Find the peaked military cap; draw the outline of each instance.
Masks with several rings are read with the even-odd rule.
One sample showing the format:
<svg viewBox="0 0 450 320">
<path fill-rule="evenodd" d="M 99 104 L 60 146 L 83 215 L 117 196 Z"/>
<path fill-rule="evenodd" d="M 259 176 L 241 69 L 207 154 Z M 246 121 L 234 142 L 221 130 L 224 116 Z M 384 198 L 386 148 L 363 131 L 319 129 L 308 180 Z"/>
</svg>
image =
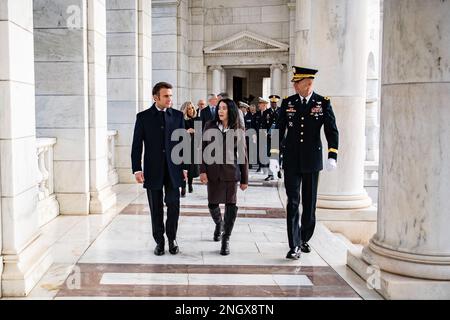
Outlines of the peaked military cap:
<svg viewBox="0 0 450 320">
<path fill-rule="evenodd" d="M 276 95 L 271 95 L 270 97 L 269 95 L 270 102 L 277 102 L 281 99 L 280 96 Z"/>
<path fill-rule="evenodd" d="M 261 97 L 258 98 L 258 103 L 263 103 L 267 104 L 271 102 L 270 101 Z"/>
<path fill-rule="evenodd" d="M 300 81 L 304 79 L 315 79 L 315 76 L 318 71 L 318 70 L 300 67 L 294 66 L 292 67 L 293 73 L 293 79 L 290 81 L 295 82 Z"/>
</svg>

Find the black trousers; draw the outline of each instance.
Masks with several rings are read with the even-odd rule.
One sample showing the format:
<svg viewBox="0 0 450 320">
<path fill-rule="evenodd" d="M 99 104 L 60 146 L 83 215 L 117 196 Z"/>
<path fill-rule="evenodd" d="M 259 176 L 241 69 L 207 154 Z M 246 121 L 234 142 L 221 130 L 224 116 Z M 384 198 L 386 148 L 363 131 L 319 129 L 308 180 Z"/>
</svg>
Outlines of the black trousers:
<svg viewBox="0 0 450 320">
<path fill-rule="evenodd" d="M 186 188 L 187 185 L 191 186 L 193 183 L 193 178 L 188 172 L 188 181 L 186 184 L 186 180 L 183 180 L 182 184 L 182 188 Z"/>
<path fill-rule="evenodd" d="M 285 171 L 284 179 L 287 196 L 287 229 L 289 245 L 291 249 L 301 245 L 301 243 L 309 241 L 312 237 L 314 232 L 316 221 L 315 210 L 316 212 L 317 193 L 319 176 L 319 172 L 307 173 L 300 173 Z M 300 193 L 300 186 L 301 188 L 301 197 L 303 210 L 301 217 L 301 226 L 299 226 L 300 214 L 299 216 Z"/>
<path fill-rule="evenodd" d="M 164 175 L 164 194 L 162 189 L 156 190 L 147 189 L 147 195 L 150 208 L 153 237 L 157 244 L 164 243 L 164 232 L 166 232 L 167 238 L 170 240 L 175 240 L 177 231 L 180 208 L 180 193 L 179 188 L 174 188 L 170 180 L 166 162 L 163 167 Z M 166 223 L 164 226 L 164 205 L 163 200 L 167 207 L 167 216 Z"/>
</svg>

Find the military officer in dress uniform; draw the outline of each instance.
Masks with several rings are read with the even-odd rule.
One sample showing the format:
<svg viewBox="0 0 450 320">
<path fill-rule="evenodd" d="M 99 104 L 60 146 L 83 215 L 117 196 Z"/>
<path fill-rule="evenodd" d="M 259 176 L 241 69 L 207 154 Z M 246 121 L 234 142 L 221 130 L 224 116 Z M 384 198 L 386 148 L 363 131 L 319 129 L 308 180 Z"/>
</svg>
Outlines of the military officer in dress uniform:
<svg viewBox="0 0 450 320">
<path fill-rule="evenodd" d="M 264 111 L 261 123 L 261 128 L 266 130 L 267 134 L 267 153 L 270 158 L 271 138 L 271 130 L 275 128 L 276 122 L 279 112 L 277 112 L 278 108 L 278 104 L 280 97 L 276 95 L 270 95 L 269 99 L 271 107 Z M 265 181 L 270 181 L 274 180 L 273 174 L 269 169 L 268 175 L 265 179 Z"/>
<path fill-rule="evenodd" d="M 258 100 L 258 110 L 255 115 L 254 117 L 255 123 L 255 129 L 257 133 L 257 151 L 258 167 L 259 165 L 257 172 L 263 172 L 268 171 L 269 164 L 263 164 L 261 161 L 260 150 L 260 146 L 259 146 L 261 138 L 266 138 L 262 136 L 267 133 L 264 132 L 265 126 L 264 121 L 265 123 L 264 113 L 266 110 L 269 103 L 269 100 L 259 97 Z"/>
<path fill-rule="evenodd" d="M 248 130 L 251 128 L 252 124 L 252 115 L 250 112 L 250 106 L 246 103 L 241 101 L 240 103 L 239 101 L 239 108 L 242 112 L 244 117 L 245 129 Z"/>
<path fill-rule="evenodd" d="M 323 125 L 328 147 L 328 159 L 326 165 L 328 172 L 337 168 L 338 145 L 339 135 L 330 99 L 313 92 L 313 87 L 315 76 L 318 70 L 297 67 L 293 66 L 293 81 L 296 94 L 285 98 L 282 103 L 276 127 L 279 131 L 280 137 L 280 146 L 284 138 L 284 180 L 288 200 L 287 207 L 287 230 L 290 249 L 286 258 L 296 260 L 300 258 L 300 251 L 306 253 L 311 251 L 308 241 L 312 238 L 315 226 L 315 216 L 319 173 L 323 168 L 321 130 Z M 273 172 L 279 171 L 279 150 L 272 148 L 271 153 L 270 167 Z M 303 211 L 301 217 L 301 227 L 299 223 L 300 186 Z"/>
</svg>

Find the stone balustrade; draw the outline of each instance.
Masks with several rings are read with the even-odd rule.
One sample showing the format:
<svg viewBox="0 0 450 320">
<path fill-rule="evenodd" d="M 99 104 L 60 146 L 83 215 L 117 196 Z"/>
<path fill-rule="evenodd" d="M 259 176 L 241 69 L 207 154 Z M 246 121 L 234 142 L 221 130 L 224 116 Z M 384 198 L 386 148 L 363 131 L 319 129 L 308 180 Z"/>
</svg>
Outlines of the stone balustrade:
<svg viewBox="0 0 450 320">
<path fill-rule="evenodd" d="M 108 178 L 111 185 L 116 185 L 119 181 L 119 177 L 116 169 L 115 162 L 115 153 L 116 139 L 118 135 L 118 131 L 116 130 L 108 130 L 107 134 L 108 142 L 107 140 L 108 146 Z"/>
<path fill-rule="evenodd" d="M 57 138 L 38 138 L 37 140 L 36 147 L 38 159 L 38 204 L 39 226 L 43 226 L 44 225 L 59 215 L 59 205 L 56 199 L 56 195 L 54 193 L 54 182 L 53 159 L 54 147 L 57 142 Z"/>
</svg>

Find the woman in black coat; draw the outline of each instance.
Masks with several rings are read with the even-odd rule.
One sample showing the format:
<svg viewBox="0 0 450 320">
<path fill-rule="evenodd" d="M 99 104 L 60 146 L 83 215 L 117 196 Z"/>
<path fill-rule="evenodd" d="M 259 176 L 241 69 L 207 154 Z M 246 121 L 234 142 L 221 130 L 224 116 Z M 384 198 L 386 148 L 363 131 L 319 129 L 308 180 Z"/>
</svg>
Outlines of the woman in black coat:
<svg viewBox="0 0 450 320">
<path fill-rule="evenodd" d="M 219 102 L 215 120 L 210 121 L 205 124 L 203 142 L 203 160 L 200 169 L 200 179 L 202 183 L 207 184 L 208 200 L 208 205 L 210 213 L 216 225 L 214 233 L 214 241 L 219 241 L 222 236 L 222 242 L 220 254 L 227 255 L 230 253 L 229 244 L 229 240 L 237 215 L 238 208 L 236 205 L 237 184 L 239 181 L 241 190 L 246 190 L 248 186 L 248 160 L 246 152 L 245 134 L 244 129 L 240 125 L 238 109 L 234 101 L 228 99 L 224 99 Z M 205 150 L 212 142 L 216 147 L 215 138 L 208 139 L 211 136 L 221 137 L 223 144 L 218 146 L 222 148 L 222 159 L 216 159 L 215 148 L 211 148 L 211 159 L 206 159 L 209 155 Z M 223 222 L 219 206 L 220 203 L 225 204 L 225 210 Z M 233 139 L 232 144 L 227 143 L 227 139 Z"/>
<path fill-rule="evenodd" d="M 198 118 L 194 105 L 189 101 L 184 103 L 181 107 L 181 111 L 183 112 L 184 116 L 185 123 L 185 127 L 187 131 L 191 136 L 191 160 L 189 164 L 184 164 L 182 169 L 187 171 L 188 189 L 189 193 L 193 193 L 193 179 L 199 176 L 199 165 L 195 164 L 194 159 L 195 148 L 194 141 L 195 125 L 195 121 L 200 121 L 199 116 Z M 186 194 L 186 180 L 184 180 L 182 184 L 181 195 L 184 198 Z"/>
</svg>

